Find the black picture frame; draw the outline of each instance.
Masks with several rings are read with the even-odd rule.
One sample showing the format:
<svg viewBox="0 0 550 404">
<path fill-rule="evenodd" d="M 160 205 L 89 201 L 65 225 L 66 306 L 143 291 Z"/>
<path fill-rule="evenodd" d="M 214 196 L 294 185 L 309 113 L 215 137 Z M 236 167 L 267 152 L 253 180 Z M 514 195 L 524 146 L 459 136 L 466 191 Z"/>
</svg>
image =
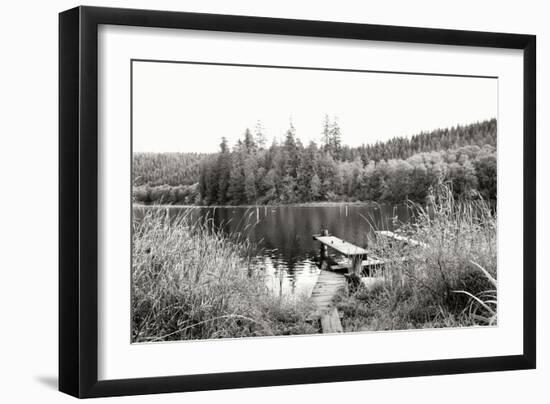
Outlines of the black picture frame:
<svg viewBox="0 0 550 404">
<path fill-rule="evenodd" d="M 534 369 L 536 364 L 536 181 L 536 37 L 532 35 L 463 31 L 286 19 L 111 8 L 77 7 L 59 14 L 59 390 L 77 397 L 96 397 L 314 383 L 525 369 Z M 523 355 L 506 356 L 288 369 L 98 381 L 98 372 L 98 65 L 98 28 L 100 24 L 285 35 L 447 45 L 456 45 L 523 50 L 524 72 L 523 87 L 523 181 L 524 220 L 523 239 Z"/>
</svg>

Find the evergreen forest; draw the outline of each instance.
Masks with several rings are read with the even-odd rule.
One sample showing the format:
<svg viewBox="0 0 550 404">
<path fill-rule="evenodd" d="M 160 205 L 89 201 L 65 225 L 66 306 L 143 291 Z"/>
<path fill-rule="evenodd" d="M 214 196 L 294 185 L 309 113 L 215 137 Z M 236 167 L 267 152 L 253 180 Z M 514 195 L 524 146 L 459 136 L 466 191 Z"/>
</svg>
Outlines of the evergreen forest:
<svg viewBox="0 0 550 404">
<path fill-rule="evenodd" d="M 219 152 L 212 154 L 188 153 L 134 153 L 133 162 L 134 201 L 146 204 L 226 205 L 287 204 L 321 202 L 375 202 L 397 203 L 407 200 L 423 203 L 431 188 L 440 183 L 449 184 L 455 197 L 481 196 L 488 200 L 496 200 L 497 168 L 496 153 L 497 131 L 496 119 L 416 134 L 410 137 L 396 137 L 387 141 L 351 147 L 342 143 L 342 132 L 337 120 L 325 116 L 318 142 L 303 143 L 292 123 L 281 140 L 268 144 L 261 125 L 245 130 L 236 144 L 229 145 L 225 137 L 220 138 Z"/>
</svg>

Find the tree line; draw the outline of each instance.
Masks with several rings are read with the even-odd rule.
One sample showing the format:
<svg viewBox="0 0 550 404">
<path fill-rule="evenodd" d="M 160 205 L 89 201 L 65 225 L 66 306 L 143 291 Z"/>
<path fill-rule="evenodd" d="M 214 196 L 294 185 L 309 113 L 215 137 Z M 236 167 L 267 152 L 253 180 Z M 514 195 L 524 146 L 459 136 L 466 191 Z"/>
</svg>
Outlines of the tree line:
<svg viewBox="0 0 550 404">
<path fill-rule="evenodd" d="M 195 155 L 196 159 L 173 155 L 169 158 L 148 154 L 136 155 L 134 161 L 134 173 L 147 171 L 146 166 L 158 167 L 154 175 L 144 176 L 134 189 L 135 200 L 145 203 L 173 203 L 221 205 L 299 203 L 322 201 L 363 201 L 400 202 L 406 199 L 423 202 L 431 187 L 440 182 L 451 182 L 456 197 L 478 193 L 488 199 L 496 199 L 496 119 L 488 121 L 415 135 L 410 138 L 399 137 L 383 142 L 357 147 L 342 145 L 340 128 L 337 121 L 325 118 L 322 128 L 320 143 L 311 142 L 305 147 L 291 124 L 282 141 L 267 145 L 260 125 L 253 130 L 246 129 L 242 138 L 231 148 L 223 137 L 217 154 Z M 171 161 L 170 169 L 162 168 L 161 161 Z"/>
<path fill-rule="evenodd" d="M 199 182 L 200 162 L 209 155 L 201 153 L 134 153 L 132 170 L 133 174 L 134 185 L 138 186 L 147 184 L 151 186 L 168 185 L 172 186 L 189 185 Z"/>
</svg>

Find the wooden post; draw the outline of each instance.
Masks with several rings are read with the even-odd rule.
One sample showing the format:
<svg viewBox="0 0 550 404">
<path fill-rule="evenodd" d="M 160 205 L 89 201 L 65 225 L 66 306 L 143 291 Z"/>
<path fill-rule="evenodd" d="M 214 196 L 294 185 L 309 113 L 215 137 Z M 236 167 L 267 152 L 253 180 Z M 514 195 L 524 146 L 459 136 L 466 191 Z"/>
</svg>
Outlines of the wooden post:
<svg viewBox="0 0 550 404">
<path fill-rule="evenodd" d="M 428 213 L 430 221 L 434 219 L 435 213 L 435 209 L 434 207 L 435 203 L 435 199 L 433 195 L 428 195 L 426 198 L 426 209 Z"/>
<path fill-rule="evenodd" d="M 328 248 L 325 244 L 321 243 L 320 252 L 320 259 L 321 269 L 325 269 L 328 264 L 327 262 L 328 254 Z M 321 233 L 320 231 L 321 236 L 329 236 L 329 233 L 327 229 L 321 229 Z"/>
<path fill-rule="evenodd" d="M 324 261 L 326 259 L 327 253 L 327 246 L 326 246 L 323 244 L 321 244 L 320 251 L 320 255 L 321 261 Z"/>
<path fill-rule="evenodd" d="M 354 255 L 352 258 L 352 265 L 350 268 L 350 274 L 352 274 L 356 275 L 360 277 L 362 270 L 362 256 L 363 255 L 359 254 L 358 255 Z"/>
<path fill-rule="evenodd" d="M 362 254 L 352 255 L 352 261 L 351 265 L 348 270 L 347 279 L 350 293 L 354 293 L 356 292 L 361 283 L 362 259 Z"/>
<path fill-rule="evenodd" d="M 370 266 L 366 266 L 365 270 L 365 274 L 368 278 L 369 277 L 373 276 L 373 268 Z M 365 256 L 361 257 L 366 260 L 367 258 L 366 254 Z"/>
</svg>

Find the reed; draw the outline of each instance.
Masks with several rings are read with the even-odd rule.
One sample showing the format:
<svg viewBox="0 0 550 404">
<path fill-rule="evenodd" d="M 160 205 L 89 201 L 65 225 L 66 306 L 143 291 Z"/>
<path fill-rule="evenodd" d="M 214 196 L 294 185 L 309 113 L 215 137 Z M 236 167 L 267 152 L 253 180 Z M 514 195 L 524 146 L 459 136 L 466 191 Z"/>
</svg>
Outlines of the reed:
<svg viewBox="0 0 550 404">
<path fill-rule="evenodd" d="M 343 323 L 347 330 L 369 330 L 484 325 L 495 325 L 497 321 L 497 256 L 496 252 L 497 218 L 493 206 L 475 193 L 466 198 L 456 199 L 449 185 L 441 184 L 432 191 L 427 206 L 409 202 L 409 207 L 416 219 L 409 224 L 393 223 L 403 235 L 425 243 L 425 247 L 414 247 L 400 244 L 378 237 L 370 247 L 378 255 L 389 261 L 379 275 L 385 280 L 372 290 L 359 290 L 355 293 L 341 296 L 339 309 L 345 313 Z"/>
<path fill-rule="evenodd" d="M 133 222 L 132 309 L 132 342 L 143 342 L 293 334 L 316 333 L 318 329 L 306 321 L 311 307 L 300 297 L 274 296 L 266 286 L 263 271 L 255 271 L 250 263 L 254 248 L 243 235 L 226 236 L 221 229 L 215 227 L 212 220 L 194 220 L 191 213 L 171 218 L 167 209 L 147 209 L 143 216 Z"/>
</svg>

